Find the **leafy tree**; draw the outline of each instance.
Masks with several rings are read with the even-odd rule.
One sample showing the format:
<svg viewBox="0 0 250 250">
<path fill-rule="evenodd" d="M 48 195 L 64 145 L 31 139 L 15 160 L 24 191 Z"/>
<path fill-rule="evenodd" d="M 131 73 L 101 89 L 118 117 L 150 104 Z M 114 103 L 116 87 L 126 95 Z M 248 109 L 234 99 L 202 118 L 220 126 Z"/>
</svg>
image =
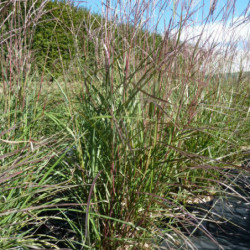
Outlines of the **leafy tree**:
<svg viewBox="0 0 250 250">
<path fill-rule="evenodd" d="M 53 75 L 57 76 L 62 74 L 63 69 L 69 65 L 70 61 L 75 55 L 74 36 L 71 29 L 73 19 L 71 19 L 72 6 L 70 6 L 64 1 L 49 1 L 46 6 L 46 14 L 42 16 L 39 24 L 36 28 L 36 30 L 32 47 L 35 57 L 35 64 L 38 68 L 40 72 L 46 70 L 50 71 Z"/>
</svg>

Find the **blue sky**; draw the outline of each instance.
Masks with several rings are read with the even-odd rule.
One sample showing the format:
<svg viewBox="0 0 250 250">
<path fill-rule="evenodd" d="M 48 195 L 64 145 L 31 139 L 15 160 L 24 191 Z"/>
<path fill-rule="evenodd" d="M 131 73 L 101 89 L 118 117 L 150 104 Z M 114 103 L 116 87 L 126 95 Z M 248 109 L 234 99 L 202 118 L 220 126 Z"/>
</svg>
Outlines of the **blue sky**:
<svg viewBox="0 0 250 250">
<path fill-rule="evenodd" d="M 247 70 L 250 71 L 249 59 L 249 49 L 244 48 L 245 44 L 250 45 L 250 0 L 236 0 L 234 16 L 234 20 L 239 21 L 236 23 L 241 23 L 243 15 L 248 16 L 248 22 L 242 25 L 233 29 L 229 27 L 229 22 L 226 23 L 226 27 L 221 20 L 223 15 L 221 14 L 215 19 L 210 21 L 206 26 L 205 31 L 201 21 L 209 12 L 211 6 L 215 0 L 179 0 L 179 5 L 176 11 L 175 20 L 175 24 L 178 25 L 179 15 L 181 12 L 181 7 L 182 3 L 193 2 L 193 10 L 197 10 L 190 20 L 186 27 L 182 30 L 181 37 L 182 40 L 188 39 L 191 42 L 195 43 L 197 40 L 200 33 L 204 32 L 201 42 L 206 43 L 208 36 L 212 42 L 216 41 L 222 49 L 234 39 L 237 41 L 237 47 L 241 54 L 244 54 L 247 58 L 245 61 Z M 159 12 L 159 8 L 155 8 L 155 10 L 150 17 L 153 20 L 160 18 L 158 29 L 158 33 L 163 33 L 164 27 L 168 26 L 169 21 L 173 16 L 174 2 L 178 1 L 178 0 L 170 0 L 168 5 L 164 12 L 162 11 Z M 86 0 L 80 5 L 92 11 L 90 12 L 101 14 L 105 7 L 102 3 L 106 3 L 106 0 Z M 218 0 L 217 7 L 214 12 L 215 16 L 217 15 L 222 8 L 226 9 L 226 3 L 231 2 L 235 0 Z M 127 8 L 130 2 L 134 3 L 141 0 L 121 0 L 124 4 L 124 8 Z M 114 5 L 119 0 L 110 0 L 112 8 Z M 151 0 L 156 3 L 164 1 L 167 2 L 167 0 Z M 240 58 L 238 58 L 236 64 L 239 65 Z M 247 8 L 248 6 L 248 13 L 243 13 Z M 232 12 L 229 19 L 232 20 Z M 147 2 L 150 0 L 143 0 Z"/>
<path fill-rule="evenodd" d="M 170 19 L 170 16 L 172 16 L 173 6 L 174 8 L 174 2 L 177 2 L 177 0 L 172 0 L 172 2 L 171 0 L 167 9 L 163 14 L 163 12 L 159 13 L 155 12 L 155 19 L 157 19 L 161 14 L 161 20 L 159 26 L 159 31 L 162 31 L 164 28 L 164 20 L 167 25 Z M 102 3 L 106 3 L 106 0 L 85 0 L 81 5 L 88 9 L 90 9 L 92 12 L 101 14 L 103 6 Z M 208 14 L 210 6 L 213 2 L 215 0 L 192 0 L 195 6 L 198 7 L 200 6 L 202 11 L 197 12 L 196 16 L 197 20 L 201 20 L 202 18 L 202 14 Z M 250 0 L 236 0 L 236 6 L 235 4 L 236 9 L 235 16 L 240 16 L 242 15 L 244 10 L 250 5 Z M 218 12 L 222 7 L 226 5 L 227 2 L 231 2 L 234 0 L 218 0 L 218 4 L 216 9 L 218 14 Z M 177 16 L 179 11 L 180 14 L 181 5 L 181 2 L 188 2 L 191 0 L 179 0 L 180 4 L 179 3 L 179 7 L 177 10 Z M 121 0 L 124 2 L 135 2 L 138 0 Z M 114 7 L 114 3 L 118 1 L 116 0 L 110 0 L 111 4 L 111 6 L 113 5 Z M 250 15 L 249 11 L 248 10 L 248 15 Z"/>
</svg>

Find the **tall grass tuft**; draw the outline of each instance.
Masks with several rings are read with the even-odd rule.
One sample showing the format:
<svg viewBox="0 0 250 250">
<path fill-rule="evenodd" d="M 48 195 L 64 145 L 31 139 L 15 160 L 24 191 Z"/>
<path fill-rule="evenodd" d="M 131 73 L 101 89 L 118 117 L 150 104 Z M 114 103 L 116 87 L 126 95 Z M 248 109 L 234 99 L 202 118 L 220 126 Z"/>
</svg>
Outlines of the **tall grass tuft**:
<svg viewBox="0 0 250 250">
<path fill-rule="evenodd" d="M 3 89 L 0 104 L 3 113 L 1 117 L 0 148 L 1 156 L 0 185 L 2 202 L 0 206 L 1 248 L 8 249 L 19 246 L 28 249 L 38 247 L 68 247 L 72 249 L 151 249 L 165 239 L 170 248 L 183 243 L 186 248 L 192 245 L 187 233 L 194 227 L 198 228 L 215 241 L 197 217 L 185 208 L 196 200 L 211 199 L 215 196 L 225 196 L 225 187 L 236 196 L 233 173 L 228 169 L 237 169 L 236 173 L 250 171 L 241 167 L 242 149 L 248 147 L 249 117 L 249 76 L 242 71 L 235 75 L 227 71 L 237 51 L 232 40 L 224 46 L 203 39 L 206 25 L 212 22 L 230 23 L 236 28 L 239 24 L 234 16 L 234 1 L 227 1 L 219 14 L 219 1 L 215 1 L 201 22 L 205 27 L 193 44 L 190 39 L 183 39 L 182 34 L 202 9 L 206 12 L 205 6 L 195 6 L 192 1 L 122 1 L 106 1 L 102 6 L 102 17 L 91 14 L 76 27 L 70 27 L 74 35 L 76 56 L 72 60 L 72 64 L 50 86 L 43 81 L 44 74 L 37 83 L 32 77 L 35 73 L 24 68 L 32 57 L 32 39 L 26 38 L 34 33 L 25 27 L 10 26 L 9 32 L 1 32 Z M 20 0 L 0 5 L 0 12 L 8 7 L 11 11 L 3 22 L 14 25 Z M 26 18 L 34 18 L 38 23 L 47 1 L 41 1 L 40 5 L 26 13 Z M 157 12 L 171 14 L 160 36 L 160 16 Z M 78 31 L 84 27 L 88 35 L 82 44 Z M 22 44 L 18 47 L 13 46 L 14 38 Z M 18 50 L 23 56 L 15 59 Z M 22 32 L 12 35 L 18 27 Z M 46 68 L 47 75 L 53 76 Z M 57 234 L 53 232 L 53 228 L 58 230 Z M 28 39 L 31 45 L 25 45 Z M 247 20 L 246 14 L 241 17 Z M 28 15 L 33 10 L 34 15 Z"/>
</svg>

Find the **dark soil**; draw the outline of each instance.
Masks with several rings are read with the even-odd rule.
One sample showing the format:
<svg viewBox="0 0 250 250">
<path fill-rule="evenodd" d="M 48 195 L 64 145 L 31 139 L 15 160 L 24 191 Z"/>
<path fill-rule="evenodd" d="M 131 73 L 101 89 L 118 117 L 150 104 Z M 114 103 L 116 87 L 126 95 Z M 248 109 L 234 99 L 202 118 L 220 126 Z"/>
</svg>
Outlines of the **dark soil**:
<svg viewBox="0 0 250 250">
<path fill-rule="evenodd" d="M 206 203 L 195 205 L 191 205 L 188 209 L 192 214 L 196 214 L 198 219 L 200 217 L 201 229 L 195 227 L 191 228 L 192 234 L 189 238 L 193 246 L 188 246 L 185 244 L 169 248 L 167 241 L 163 241 L 160 249 L 182 249 L 215 250 L 219 249 L 232 250 L 250 250 L 250 179 L 249 172 L 245 174 L 239 174 L 236 170 L 229 172 L 236 177 L 234 181 L 235 186 L 233 187 L 234 191 L 230 189 L 226 189 L 224 194 L 219 197 L 215 197 L 212 201 Z M 247 160 L 241 165 L 247 169 L 250 169 L 250 160 Z"/>
</svg>

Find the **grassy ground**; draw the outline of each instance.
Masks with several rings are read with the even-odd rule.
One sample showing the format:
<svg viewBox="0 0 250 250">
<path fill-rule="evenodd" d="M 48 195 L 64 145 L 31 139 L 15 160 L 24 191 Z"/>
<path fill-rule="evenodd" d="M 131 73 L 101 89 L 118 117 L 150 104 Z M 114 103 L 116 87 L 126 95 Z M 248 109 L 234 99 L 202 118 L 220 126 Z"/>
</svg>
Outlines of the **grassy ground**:
<svg viewBox="0 0 250 250">
<path fill-rule="evenodd" d="M 220 73 L 214 74 L 210 68 L 213 58 L 206 54 L 201 63 L 199 58 L 204 56 L 204 51 L 179 41 L 180 29 L 172 40 L 167 37 L 158 44 L 147 45 L 147 39 L 153 39 L 146 33 L 137 32 L 139 27 L 131 28 L 134 36 L 115 25 L 112 26 L 103 18 L 103 34 L 95 40 L 98 48 L 95 67 L 75 57 L 77 71 L 73 77 L 68 69 L 60 79 L 48 82 L 31 71 L 25 78 L 11 78 L 6 74 L 3 79 L 3 86 L 0 98 L 1 113 L 0 120 L 0 249 L 66 248 L 76 249 L 147 249 L 164 238 L 171 244 L 177 243 L 180 237 L 189 245 L 189 241 L 183 230 L 191 225 L 196 225 L 204 230 L 196 218 L 184 208 L 187 203 L 200 197 L 210 197 L 222 194 L 223 187 L 229 187 L 233 190 L 233 177 L 227 170 L 231 168 L 246 171 L 238 164 L 242 157 L 242 147 L 249 147 L 249 79 L 240 74 L 236 77 Z M 121 45 L 119 38 L 126 42 Z"/>
</svg>

